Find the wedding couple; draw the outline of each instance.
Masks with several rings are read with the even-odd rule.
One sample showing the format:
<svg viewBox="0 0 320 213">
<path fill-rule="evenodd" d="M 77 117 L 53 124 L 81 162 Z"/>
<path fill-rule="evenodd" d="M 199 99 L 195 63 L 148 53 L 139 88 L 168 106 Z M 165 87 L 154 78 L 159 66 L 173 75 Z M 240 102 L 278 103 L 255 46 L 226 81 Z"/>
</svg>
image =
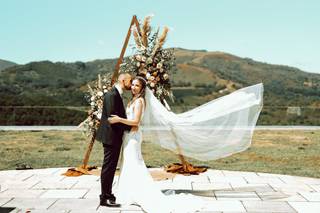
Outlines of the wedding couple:
<svg viewBox="0 0 320 213">
<path fill-rule="evenodd" d="M 186 212 L 191 212 L 196 205 L 189 206 L 184 203 L 187 200 L 181 200 L 176 195 L 176 199 L 172 199 L 173 196 L 167 196 L 161 192 L 161 189 L 154 183 L 152 178 L 148 171 L 141 154 L 141 150 L 142 134 L 139 125 L 141 120 L 144 115 L 144 111 L 147 106 L 145 101 L 146 83 L 145 79 L 138 76 L 132 79 L 131 74 L 125 73 L 119 76 L 118 81 L 109 92 L 105 95 L 100 127 L 97 132 L 97 140 L 102 141 L 104 150 L 104 158 L 101 173 L 101 186 L 100 205 L 110 207 L 119 207 L 123 204 L 138 204 L 144 211 L 153 213 Z M 112 192 L 112 185 L 116 168 L 120 153 L 121 147 L 123 145 L 123 153 L 120 174 L 118 183 L 117 198 Z M 131 89 L 132 94 L 132 98 L 125 111 L 123 104 L 122 97 L 123 90 L 128 90 Z"/>
<path fill-rule="evenodd" d="M 228 156 L 235 153 L 243 151 L 250 146 L 253 132 L 255 126 L 262 107 L 263 85 L 259 84 L 240 89 L 228 95 L 209 102 L 184 113 L 176 114 L 167 110 L 156 98 L 148 87 L 145 79 L 139 76 L 133 77 L 127 73 L 119 74 L 118 81 L 109 92 L 105 94 L 100 127 L 97 132 L 97 140 L 102 142 L 104 150 L 104 158 L 101 173 L 101 185 L 100 206 L 119 207 L 123 204 L 135 204 L 140 206 L 144 211 L 152 213 L 195 212 L 202 209 L 204 202 L 199 197 L 188 194 L 163 194 L 160 188 L 153 180 L 144 162 L 141 152 L 142 132 L 141 127 L 148 127 L 154 131 L 154 142 L 169 150 L 176 151 L 176 143 L 185 155 L 203 161 L 212 160 Z M 112 186 L 118 160 L 121 150 L 123 146 L 119 179 L 117 185 L 116 197 L 112 192 Z M 123 90 L 131 90 L 132 98 L 125 110 L 123 105 L 122 96 Z"/>
</svg>

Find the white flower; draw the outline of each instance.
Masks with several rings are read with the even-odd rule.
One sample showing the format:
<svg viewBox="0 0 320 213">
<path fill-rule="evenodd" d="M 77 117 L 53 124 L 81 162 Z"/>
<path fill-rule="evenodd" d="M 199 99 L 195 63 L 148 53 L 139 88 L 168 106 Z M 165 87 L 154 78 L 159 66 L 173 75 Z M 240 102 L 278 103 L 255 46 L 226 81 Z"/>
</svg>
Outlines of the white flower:
<svg viewBox="0 0 320 213">
<path fill-rule="evenodd" d="M 155 83 L 153 82 L 151 82 L 150 85 L 151 87 L 155 87 Z"/>
<path fill-rule="evenodd" d="M 158 63 L 157 66 L 158 69 L 162 68 L 162 63 Z"/>
<path fill-rule="evenodd" d="M 149 57 L 146 62 L 148 64 L 152 64 L 153 61 L 151 57 Z"/>
<path fill-rule="evenodd" d="M 95 100 L 95 96 L 92 96 L 90 100 L 93 101 Z"/>
<path fill-rule="evenodd" d="M 109 91 L 106 89 L 104 89 L 103 92 L 106 93 Z"/>
<path fill-rule="evenodd" d="M 147 71 L 146 77 L 148 80 L 151 76 L 152 75 L 148 72 Z"/>
<path fill-rule="evenodd" d="M 163 77 L 166 81 L 169 77 L 168 74 L 164 74 Z"/>
<path fill-rule="evenodd" d="M 90 105 L 93 106 L 95 105 L 95 102 L 91 102 Z"/>
<path fill-rule="evenodd" d="M 101 97 L 102 95 L 103 97 L 103 92 L 101 91 L 100 91 L 96 94 Z"/>
<path fill-rule="evenodd" d="M 94 123 L 93 122 L 89 122 L 89 126 L 93 126 Z"/>
<path fill-rule="evenodd" d="M 146 46 L 145 48 L 142 44 L 140 50 L 144 51 L 145 49 L 146 51 Z"/>
<path fill-rule="evenodd" d="M 96 115 L 99 120 L 101 119 L 102 115 L 102 113 L 99 113 Z"/>
<path fill-rule="evenodd" d="M 155 79 L 154 75 L 153 77 L 152 75 L 149 80 L 152 81 L 156 80 Z"/>
<path fill-rule="evenodd" d="M 103 85 L 103 89 L 106 89 L 108 87 L 104 86 Z"/>
<path fill-rule="evenodd" d="M 159 73 L 161 73 L 165 72 L 164 71 L 163 67 L 162 69 L 161 67 L 159 71 L 161 72 Z"/>
<path fill-rule="evenodd" d="M 146 61 L 146 57 L 144 56 L 141 58 L 142 62 L 145 62 Z"/>
<path fill-rule="evenodd" d="M 138 67 L 140 67 L 140 62 L 137 62 L 136 65 Z"/>
<path fill-rule="evenodd" d="M 136 55 L 136 60 L 141 61 L 141 55 Z"/>
</svg>

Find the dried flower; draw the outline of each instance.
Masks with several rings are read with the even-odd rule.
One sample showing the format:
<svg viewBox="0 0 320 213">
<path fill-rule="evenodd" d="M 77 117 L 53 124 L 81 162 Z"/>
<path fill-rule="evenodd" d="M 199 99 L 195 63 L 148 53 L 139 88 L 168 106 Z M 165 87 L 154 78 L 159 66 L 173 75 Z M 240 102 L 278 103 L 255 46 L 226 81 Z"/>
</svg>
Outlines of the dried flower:
<svg viewBox="0 0 320 213">
<path fill-rule="evenodd" d="M 152 58 L 150 57 L 149 57 L 146 62 L 148 64 L 152 64 L 153 62 Z"/>
<path fill-rule="evenodd" d="M 141 61 L 141 57 L 142 59 L 141 55 L 137 55 L 135 56 L 137 61 Z"/>
<path fill-rule="evenodd" d="M 149 79 L 151 76 L 152 75 L 148 72 L 146 75 L 146 77 L 149 81 Z"/>
<path fill-rule="evenodd" d="M 169 77 L 167 73 L 166 72 L 163 76 L 164 80 L 168 80 Z"/>
<path fill-rule="evenodd" d="M 103 92 L 101 91 L 100 91 L 96 94 L 101 97 L 103 96 Z"/>
</svg>

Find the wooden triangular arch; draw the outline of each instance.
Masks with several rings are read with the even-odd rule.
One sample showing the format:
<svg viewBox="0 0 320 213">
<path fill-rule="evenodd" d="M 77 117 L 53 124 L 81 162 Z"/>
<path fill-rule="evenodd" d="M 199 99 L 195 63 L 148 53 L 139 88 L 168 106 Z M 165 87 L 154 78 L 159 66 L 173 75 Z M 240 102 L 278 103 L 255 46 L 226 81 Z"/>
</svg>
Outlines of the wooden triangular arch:
<svg viewBox="0 0 320 213">
<path fill-rule="evenodd" d="M 203 167 L 194 167 L 189 163 L 186 161 L 181 151 L 179 144 L 175 143 L 177 147 L 178 154 L 180 161 L 181 159 L 181 165 L 180 163 L 176 163 L 166 166 L 166 171 L 168 172 L 184 174 L 198 174 L 202 172 L 205 172 L 207 168 Z M 90 141 L 87 148 L 83 161 L 83 164 L 75 169 L 69 169 L 65 174 L 65 175 L 70 176 L 77 176 L 83 174 L 90 174 L 88 171 L 97 167 L 90 167 L 89 168 L 88 163 L 93 146 L 95 141 L 96 135 L 96 130 L 94 130 L 91 135 Z M 115 83 L 118 76 L 119 75 L 120 65 L 122 63 L 125 52 L 131 35 L 131 28 L 135 25 L 140 36 L 141 34 L 140 25 L 139 23 L 136 15 L 135 14 L 132 18 L 122 49 L 114 70 L 111 81 L 111 86 Z"/>
<path fill-rule="evenodd" d="M 137 29 L 139 34 L 141 35 L 140 26 L 136 16 L 135 14 L 132 18 L 126 37 L 124 43 L 119 57 L 114 70 L 111 81 L 111 85 L 113 85 L 116 81 L 119 74 L 120 66 L 121 62 L 122 63 L 125 52 L 131 35 L 131 29 L 133 25 L 135 25 Z M 92 135 L 91 134 L 90 142 L 87 149 L 83 160 L 83 164 L 81 167 L 81 169 L 87 170 L 88 168 L 88 163 L 93 146 L 96 136 L 96 132 L 95 129 Z"/>
</svg>

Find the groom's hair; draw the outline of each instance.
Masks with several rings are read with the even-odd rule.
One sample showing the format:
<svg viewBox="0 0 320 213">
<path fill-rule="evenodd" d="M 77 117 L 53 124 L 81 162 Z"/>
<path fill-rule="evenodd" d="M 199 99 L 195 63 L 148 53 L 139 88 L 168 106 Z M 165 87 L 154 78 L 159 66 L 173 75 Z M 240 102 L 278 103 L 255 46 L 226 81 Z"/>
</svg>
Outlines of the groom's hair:
<svg viewBox="0 0 320 213">
<path fill-rule="evenodd" d="M 118 81 L 120 81 L 124 79 L 125 79 L 125 78 L 130 76 L 131 77 L 130 73 L 120 73 L 118 77 Z"/>
</svg>

